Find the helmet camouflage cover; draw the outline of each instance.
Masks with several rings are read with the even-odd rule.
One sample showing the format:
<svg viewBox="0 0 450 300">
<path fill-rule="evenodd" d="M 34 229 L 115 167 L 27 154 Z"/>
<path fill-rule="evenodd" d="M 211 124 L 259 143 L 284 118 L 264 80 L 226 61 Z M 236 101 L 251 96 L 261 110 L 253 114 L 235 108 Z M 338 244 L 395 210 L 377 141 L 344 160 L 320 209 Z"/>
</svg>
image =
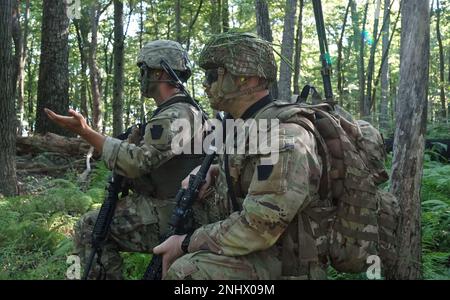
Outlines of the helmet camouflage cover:
<svg viewBox="0 0 450 300">
<path fill-rule="evenodd" d="M 183 72 L 187 72 L 190 77 L 191 72 L 190 63 L 187 53 L 178 42 L 167 40 L 157 40 L 146 43 L 138 55 L 137 64 L 140 65 L 144 62 L 150 69 L 162 69 L 160 64 L 162 57 L 166 60 L 173 70 Z"/>
<path fill-rule="evenodd" d="M 255 76 L 267 79 L 270 83 L 276 80 L 277 69 L 273 53 L 273 49 L 270 43 L 251 33 L 225 33 L 213 36 L 203 49 L 199 59 L 199 66 L 206 70 L 224 66 L 232 75 L 239 76 Z"/>
</svg>

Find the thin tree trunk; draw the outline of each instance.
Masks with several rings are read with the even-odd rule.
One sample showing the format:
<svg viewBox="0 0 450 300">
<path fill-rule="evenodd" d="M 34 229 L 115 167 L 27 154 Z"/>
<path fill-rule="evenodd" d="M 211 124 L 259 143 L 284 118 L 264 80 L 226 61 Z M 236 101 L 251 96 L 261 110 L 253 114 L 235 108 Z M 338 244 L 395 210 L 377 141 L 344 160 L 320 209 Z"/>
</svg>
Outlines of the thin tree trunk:
<svg viewBox="0 0 450 300">
<path fill-rule="evenodd" d="M 352 0 L 349 0 L 348 4 L 347 5 L 342 27 L 338 44 L 338 48 L 337 69 L 337 86 L 339 98 L 339 103 L 342 107 L 343 105 L 343 75 L 342 60 L 343 40 L 347 23 L 348 15 L 349 13 Z"/>
<path fill-rule="evenodd" d="M 359 41 L 359 62 L 360 68 L 358 76 L 359 80 L 359 88 L 360 92 L 359 99 L 360 116 L 362 118 L 366 117 L 365 98 L 365 58 L 364 60 L 365 52 L 365 42 L 364 35 L 362 34 Z M 367 0 L 364 10 L 362 33 L 365 33 L 369 1 Z"/>
<path fill-rule="evenodd" d="M 377 0 L 376 5 L 374 17 L 373 38 L 373 42 L 371 46 L 370 55 L 367 72 L 367 89 L 364 98 L 364 107 L 363 111 L 364 113 L 363 117 L 367 119 L 371 117 L 371 100 L 373 76 L 375 67 L 375 59 L 376 49 L 378 42 L 377 35 L 378 37 L 378 30 L 379 20 L 381 5 L 381 0 Z"/>
<path fill-rule="evenodd" d="M 383 131 L 387 131 L 389 126 L 388 106 L 389 98 L 389 60 L 387 54 L 389 52 L 390 44 L 389 34 L 390 20 L 390 12 L 389 8 L 390 0 L 384 0 L 384 17 L 383 17 L 385 25 L 382 35 L 382 48 L 383 58 L 386 54 L 386 58 L 383 60 L 382 58 L 381 77 L 381 96 L 379 114 L 379 121 L 380 127 Z M 374 90 L 374 95 L 375 93 L 376 85 L 375 83 Z"/>
<path fill-rule="evenodd" d="M 15 65 L 13 74 L 13 78 L 14 82 L 13 91 L 14 95 L 17 95 L 16 90 L 17 90 L 19 73 L 20 69 L 20 64 L 22 52 L 23 45 L 22 36 L 22 32 L 20 24 L 20 1 L 14 1 L 13 6 L 13 28 L 12 30 L 14 46 L 14 65 Z"/>
<path fill-rule="evenodd" d="M 292 95 L 291 91 L 292 69 L 292 63 L 294 43 L 295 19 L 296 12 L 297 0 L 286 0 L 285 11 L 284 26 L 282 40 L 281 53 L 282 59 L 280 63 L 280 77 L 278 83 L 278 96 L 280 100 L 290 101 Z"/>
<path fill-rule="evenodd" d="M 120 0 L 114 0 L 114 71 L 113 94 L 113 101 L 112 105 L 113 109 L 113 136 L 117 136 L 123 132 L 123 99 L 124 77 L 124 39 L 123 16 L 123 2 Z"/>
<path fill-rule="evenodd" d="M 101 87 L 101 82 L 100 73 L 96 63 L 97 47 L 98 24 L 100 16 L 99 11 L 99 5 L 97 0 L 92 4 L 90 12 L 91 28 L 91 39 L 89 47 L 89 58 L 90 80 L 92 99 L 93 126 L 94 130 L 101 130 L 102 126 L 102 110 Z"/>
<path fill-rule="evenodd" d="M 33 101 L 34 103 L 33 90 L 33 84 L 37 69 L 36 64 L 32 64 L 31 61 L 32 55 L 28 53 L 27 60 L 27 73 L 26 71 L 27 79 L 27 100 L 28 106 L 27 104 L 28 110 L 27 112 L 28 116 L 28 132 L 31 133 L 34 131 L 34 125 L 33 127 L 34 117 L 33 113 L 34 109 L 33 105 L 34 107 Z M 34 47 L 34 38 L 31 38 L 31 42 L 30 47 L 31 51 Z"/>
<path fill-rule="evenodd" d="M 229 9 L 228 0 L 222 0 L 222 28 L 223 32 L 228 32 L 229 30 Z"/>
<path fill-rule="evenodd" d="M 401 10 L 399 10 L 397 14 L 396 20 L 395 20 L 392 32 L 391 31 L 390 37 L 387 44 L 387 48 L 386 51 L 383 51 L 381 62 L 381 65 L 378 71 L 377 77 L 376 77 L 372 91 L 372 99 L 371 101 L 372 107 L 375 103 L 376 93 L 376 89 L 380 81 L 382 70 L 383 65 L 386 60 L 388 60 L 388 56 L 391 44 L 392 44 L 393 39 L 400 17 Z M 392 93 L 393 93 L 391 88 L 389 88 L 387 98 L 392 97 Z M 391 86 L 390 79 L 389 80 L 388 85 Z M 402 4 L 402 2 L 401 1 L 400 4 L 400 8 Z"/>
<path fill-rule="evenodd" d="M 392 171 L 392 181 L 391 190 L 399 200 L 400 210 L 403 214 L 398 230 L 397 239 L 398 260 L 392 272 L 387 273 L 387 279 L 420 279 L 422 262 L 421 251 L 421 206 L 420 197 L 426 129 L 428 85 L 429 77 L 430 25 L 430 8 L 428 0 L 413 1 L 405 0 L 402 6 L 402 23 L 398 101 L 396 112 L 397 123 L 395 132 Z"/>
<path fill-rule="evenodd" d="M 143 46 L 144 22 L 144 20 L 143 13 L 144 15 L 143 6 L 143 0 L 141 0 L 140 3 L 140 20 L 139 24 L 140 28 L 139 35 L 139 44 L 141 50 Z M 145 102 L 145 98 L 140 92 L 140 120 L 141 124 L 145 124 L 146 122 L 146 111 Z"/>
<path fill-rule="evenodd" d="M 175 3 L 175 22 L 176 34 L 175 34 L 177 42 L 182 43 L 181 34 L 181 0 L 176 0 Z"/>
<path fill-rule="evenodd" d="M 20 49 L 20 56 L 18 74 L 17 104 L 19 117 L 19 126 L 18 133 L 21 137 L 23 131 L 24 123 L 24 114 L 25 108 L 24 110 L 25 76 L 25 67 L 27 60 L 27 41 L 28 37 L 29 25 L 28 19 L 30 11 L 30 0 L 26 0 L 26 6 L 24 14 L 24 19 L 23 30 L 21 30 L 22 34 L 20 36 L 20 43 L 19 41 Z"/>
<path fill-rule="evenodd" d="M 159 39 L 159 28 L 160 28 L 158 20 L 158 8 L 155 4 L 154 1 L 150 1 L 150 8 L 153 25 L 154 31 L 154 37 L 155 39 Z"/>
<path fill-rule="evenodd" d="M 436 31 L 439 49 L 439 75 L 440 83 L 439 81 L 440 91 L 441 114 L 441 120 L 445 122 L 447 115 L 446 117 L 447 108 L 445 94 L 445 65 L 443 45 L 442 41 L 442 37 L 440 28 L 441 22 L 441 15 L 440 0 L 436 0 L 437 4 L 436 23 Z"/>
<path fill-rule="evenodd" d="M 221 32 L 221 23 L 217 20 L 220 20 L 220 10 L 219 8 L 220 0 L 210 0 L 211 4 L 210 23 L 211 30 L 212 34 L 217 34 Z"/>
<path fill-rule="evenodd" d="M 361 80 L 364 80 L 364 58 L 362 57 L 363 64 L 361 64 L 361 52 L 364 53 L 364 51 L 360 48 L 364 46 L 362 32 L 359 27 L 359 16 L 358 14 L 356 0 L 351 0 L 351 12 L 353 32 L 354 42 L 353 42 L 355 50 L 358 54 L 358 62 L 356 63 L 358 79 L 359 92 L 357 104 L 359 105 L 361 96 L 364 92 L 364 84 L 361 88 Z"/>
<path fill-rule="evenodd" d="M 80 102 L 81 112 L 84 116 L 84 117 L 88 118 L 89 114 L 87 102 L 87 98 L 88 80 L 87 76 L 88 60 L 88 56 L 86 52 L 87 36 L 87 30 L 83 29 L 84 24 L 81 24 L 81 20 L 74 20 L 75 27 L 77 36 L 77 43 L 80 54 L 81 74 Z"/>
<path fill-rule="evenodd" d="M 69 107 L 69 72 L 68 65 L 69 49 L 68 44 L 69 24 L 69 20 L 66 14 L 67 3 L 65 1 L 43 0 L 43 7 L 41 49 L 41 55 L 39 69 L 38 91 L 36 117 L 36 132 L 43 134 L 49 132 L 67 136 L 71 136 L 72 134 L 48 119 L 43 108 L 49 108 L 59 114 L 66 114 Z"/>
<path fill-rule="evenodd" d="M 128 128 L 130 124 L 131 105 L 131 93 L 128 93 L 128 101 L 126 101 L 126 115 L 125 124 L 125 128 Z"/>
<path fill-rule="evenodd" d="M 201 11 L 204 0 L 200 0 L 200 2 L 197 9 L 193 19 L 191 21 L 189 26 L 188 33 L 186 50 L 188 53 L 190 48 L 191 43 L 191 39 L 193 28 L 198 18 L 200 11 Z"/>
<path fill-rule="evenodd" d="M 1 137 L 0 142 L 0 194 L 7 196 L 12 196 L 17 194 L 16 162 L 15 155 L 16 149 L 15 145 L 16 141 L 16 123 L 14 103 L 14 84 L 13 77 L 14 69 L 12 53 L 13 0 L 5 0 L 0 2 L 0 41 L 0 62 L 1 66 L 0 71 L 0 103 L 1 107 L 0 112 L 0 133 Z"/>
<path fill-rule="evenodd" d="M 103 49 L 104 63 L 104 69 L 106 73 L 104 83 L 102 99 L 103 99 L 103 104 L 105 108 L 103 112 L 103 118 L 102 133 L 106 133 L 106 127 L 109 121 L 109 110 L 107 109 L 108 105 L 109 94 L 110 88 L 110 78 L 112 77 L 113 67 L 113 63 L 114 54 L 109 56 L 108 51 L 110 44 L 112 44 L 112 37 L 114 29 L 109 32 L 110 33 L 105 41 Z M 114 94 L 114 89 L 113 92 Z"/>
<path fill-rule="evenodd" d="M 299 86 L 300 76 L 301 56 L 303 36 L 303 18 L 304 0 L 299 0 L 299 12 L 297 25 L 297 29 L 295 41 L 294 67 L 294 77 L 293 81 L 294 89 L 294 94 L 299 96 L 300 92 L 300 84 Z"/>
<path fill-rule="evenodd" d="M 267 0 L 255 0 L 256 25 L 257 29 L 257 34 L 262 38 L 266 40 L 271 43 L 273 42 L 272 30 L 271 30 L 269 14 L 269 9 Z M 278 98 L 278 88 L 276 79 L 272 84 L 270 88 L 270 92 L 272 96 L 276 99 Z"/>
</svg>

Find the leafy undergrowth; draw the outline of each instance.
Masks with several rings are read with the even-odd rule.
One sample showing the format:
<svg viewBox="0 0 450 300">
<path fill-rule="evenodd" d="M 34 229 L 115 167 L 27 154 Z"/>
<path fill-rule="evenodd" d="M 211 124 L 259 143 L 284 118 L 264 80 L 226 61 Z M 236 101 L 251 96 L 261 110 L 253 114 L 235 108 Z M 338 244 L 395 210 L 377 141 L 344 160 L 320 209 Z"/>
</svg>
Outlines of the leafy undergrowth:
<svg viewBox="0 0 450 300">
<path fill-rule="evenodd" d="M 68 256 L 72 253 L 73 244 L 71 238 L 74 225 L 81 215 L 90 210 L 98 208 L 103 201 L 105 184 L 110 173 L 103 164 L 98 164 L 91 175 L 90 183 L 84 192 L 77 184 L 77 175 L 72 172 L 67 173 L 63 179 L 48 178 L 44 180 L 39 180 L 40 187 L 38 193 L 18 197 L 0 198 L 0 279 L 64 279 L 69 265 L 66 261 Z M 425 279 L 450 279 L 450 165 L 432 161 L 427 157 L 424 168 L 422 192 L 422 208 L 423 270 Z M 150 259 L 150 255 L 134 253 L 123 253 L 125 279 L 140 279 Z M 366 279 L 366 274 L 349 274 L 339 273 L 330 268 L 328 276 L 332 279 Z"/>
</svg>

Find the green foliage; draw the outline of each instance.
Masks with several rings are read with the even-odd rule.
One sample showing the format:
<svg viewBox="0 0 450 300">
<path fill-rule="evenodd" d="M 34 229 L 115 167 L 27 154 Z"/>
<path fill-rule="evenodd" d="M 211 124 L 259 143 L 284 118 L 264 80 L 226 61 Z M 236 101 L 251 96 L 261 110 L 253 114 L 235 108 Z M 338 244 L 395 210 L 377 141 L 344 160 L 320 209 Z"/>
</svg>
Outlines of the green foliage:
<svg viewBox="0 0 450 300">
<path fill-rule="evenodd" d="M 48 182 L 44 193 L 38 195 L 6 198 L 0 199 L 0 249 L 0 279 L 63 279 L 67 268 L 66 259 L 72 250 L 72 242 L 71 237 L 75 223 L 81 215 L 91 209 L 95 203 L 102 203 L 104 195 L 104 188 L 109 172 L 102 163 L 93 171 L 89 187 L 86 192 L 82 192 L 72 174 L 68 173 L 65 179 L 55 179 Z"/>
<path fill-rule="evenodd" d="M 422 198 L 422 242 L 423 264 L 424 279 L 446 279 L 450 278 L 450 165 L 427 160 L 424 166 L 424 171 L 421 194 Z"/>
<path fill-rule="evenodd" d="M 150 254 L 136 253 L 120 253 L 124 259 L 124 278 L 131 280 L 140 280 L 143 276 L 150 261 L 152 256 Z"/>
<path fill-rule="evenodd" d="M 434 124 L 430 124 L 427 128 L 427 138 L 432 139 L 446 139 L 450 138 L 450 123 L 436 123 Z"/>
</svg>

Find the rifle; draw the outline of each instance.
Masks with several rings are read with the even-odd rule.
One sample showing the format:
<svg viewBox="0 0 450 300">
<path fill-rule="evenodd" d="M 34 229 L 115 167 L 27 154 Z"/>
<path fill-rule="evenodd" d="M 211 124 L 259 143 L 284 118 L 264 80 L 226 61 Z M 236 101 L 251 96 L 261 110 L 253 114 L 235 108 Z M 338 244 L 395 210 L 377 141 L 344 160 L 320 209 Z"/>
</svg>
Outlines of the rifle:
<svg viewBox="0 0 450 300">
<path fill-rule="evenodd" d="M 193 211 L 192 206 L 195 200 L 197 199 L 200 188 L 204 184 L 207 173 L 216 155 L 216 151 L 210 148 L 214 152 L 206 155 L 198 172 L 194 175 L 190 175 L 188 188 L 181 188 L 176 195 L 176 204 L 169 222 L 169 229 L 167 234 L 161 239 L 161 243 L 173 235 L 181 235 L 193 232 Z M 161 280 L 162 276 L 162 256 L 154 254 L 150 263 L 143 277 L 144 280 Z"/>
<path fill-rule="evenodd" d="M 324 88 L 325 98 L 326 101 L 332 103 L 334 102 L 334 98 L 332 90 L 331 81 L 331 75 L 332 71 L 331 64 L 331 58 L 329 52 L 328 47 L 325 30 L 324 19 L 322 9 L 321 0 L 313 0 L 313 5 L 315 18 L 316 22 L 316 26 L 319 42 L 321 55 L 322 69 L 322 76 Z"/>
<path fill-rule="evenodd" d="M 190 95 L 176 73 L 175 72 L 164 58 L 161 58 L 160 64 L 162 68 L 170 77 L 173 84 L 184 93 L 189 100 L 190 104 L 192 104 L 198 111 L 202 113 L 202 121 L 206 121 L 208 118 L 206 114 L 202 108 L 199 105 Z"/>
<path fill-rule="evenodd" d="M 108 184 L 106 188 L 107 194 L 101 207 L 93 229 L 91 243 L 91 252 L 83 274 L 83 280 L 87 280 L 95 258 L 97 255 L 97 263 L 100 265 L 101 269 L 97 279 L 105 279 L 106 275 L 105 269 L 102 263 L 101 264 L 102 249 L 108 237 L 111 223 L 114 215 L 119 197 L 119 193 L 122 192 L 122 198 L 128 194 L 128 187 L 121 187 L 125 177 L 114 173 L 108 178 Z M 123 133 L 116 137 L 121 140 L 126 140 L 132 132 L 134 127 L 132 126 Z M 145 124 L 139 124 L 138 126 L 141 138 L 144 134 Z"/>
<path fill-rule="evenodd" d="M 97 279 L 105 279 L 106 275 L 105 268 L 101 262 L 102 250 L 104 243 L 105 243 L 109 233 L 110 225 L 112 221 L 119 198 L 119 193 L 121 190 L 123 180 L 123 176 L 114 173 L 108 180 L 107 195 L 101 207 L 92 232 L 92 249 L 84 271 L 83 280 L 87 280 L 92 267 L 95 256 L 97 256 L 97 263 L 100 265 L 101 269 Z"/>
</svg>

